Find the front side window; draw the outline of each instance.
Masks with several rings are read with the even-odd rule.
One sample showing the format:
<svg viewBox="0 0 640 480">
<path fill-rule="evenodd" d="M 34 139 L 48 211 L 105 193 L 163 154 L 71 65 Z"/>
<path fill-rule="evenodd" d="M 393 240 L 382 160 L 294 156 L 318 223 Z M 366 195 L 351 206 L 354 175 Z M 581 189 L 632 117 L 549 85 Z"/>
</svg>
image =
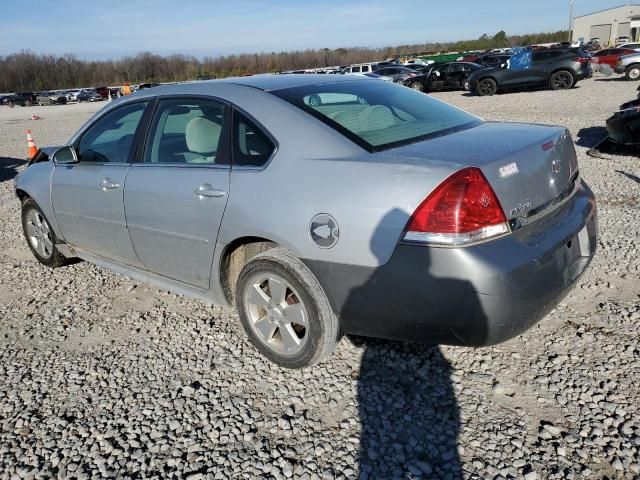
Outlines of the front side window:
<svg viewBox="0 0 640 480">
<path fill-rule="evenodd" d="M 80 162 L 116 163 L 128 162 L 135 135 L 148 102 L 137 102 L 116 109 L 104 115 L 84 133 L 78 146 L 78 156 Z"/>
<path fill-rule="evenodd" d="M 159 102 L 151 128 L 148 142 L 145 152 L 144 162 L 152 164 L 191 164 L 198 165 L 229 164 L 228 158 L 223 147 L 224 143 L 225 113 L 226 109 L 223 104 L 215 101 L 195 99 L 167 99 Z"/>
<path fill-rule="evenodd" d="M 275 145 L 268 136 L 249 119 L 244 115 L 239 112 L 234 112 L 234 131 L 233 161 L 234 166 L 247 166 L 258 167 L 264 165 L 269 159 L 275 149 Z"/>
<path fill-rule="evenodd" d="M 359 66 L 357 67 L 352 67 L 351 70 L 352 73 L 360 73 L 361 69 Z"/>
<path fill-rule="evenodd" d="M 367 65 L 362 67 L 362 72 L 370 72 L 370 67 Z"/>
<path fill-rule="evenodd" d="M 314 116 L 370 151 L 377 151 L 442 135 L 479 125 L 482 121 L 477 117 L 409 88 L 401 87 L 387 82 L 361 80 L 338 82 L 321 85 L 310 85 L 274 91 L 272 93 Z"/>
</svg>

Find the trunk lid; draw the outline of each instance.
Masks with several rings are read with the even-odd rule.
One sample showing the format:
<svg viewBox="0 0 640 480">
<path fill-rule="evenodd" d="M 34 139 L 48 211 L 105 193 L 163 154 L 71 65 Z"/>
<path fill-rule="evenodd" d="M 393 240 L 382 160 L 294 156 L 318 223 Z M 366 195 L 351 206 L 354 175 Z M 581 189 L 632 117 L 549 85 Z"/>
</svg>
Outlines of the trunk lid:
<svg viewBox="0 0 640 480">
<path fill-rule="evenodd" d="M 570 134 L 565 128 L 561 127 L 516 123 L 486 122 L 476 127 L 449 135 L 388 150 L 379 154 L 383 156 L 403 157 L 413 163 L 420 161 L 441 166 L 446 164 L 451 166 L 452 172 L 468 166 L 480 168 L 494 190 L 508 219 L 525 219 L 541 212 L 548 206 L 569 195 L 573 190 L 578 171 L 577 157 Z"/>
</svg>

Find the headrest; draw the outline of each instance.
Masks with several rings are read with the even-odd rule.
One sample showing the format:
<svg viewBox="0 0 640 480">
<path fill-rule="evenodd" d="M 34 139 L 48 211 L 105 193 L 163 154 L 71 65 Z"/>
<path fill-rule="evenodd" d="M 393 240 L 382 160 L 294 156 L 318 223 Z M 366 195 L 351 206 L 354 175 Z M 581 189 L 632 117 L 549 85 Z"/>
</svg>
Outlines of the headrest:
<svg viewBox="0 0 640 480">
<path fill-rule="evenodd" d="M 196 117 L 187 122 L 185 133 L 187 147 L 192 152 L 202 154 L 209 154 L 217 151 L 221 130 L 221 126 L 214 122 L 203 117 Z"/>
</svg>

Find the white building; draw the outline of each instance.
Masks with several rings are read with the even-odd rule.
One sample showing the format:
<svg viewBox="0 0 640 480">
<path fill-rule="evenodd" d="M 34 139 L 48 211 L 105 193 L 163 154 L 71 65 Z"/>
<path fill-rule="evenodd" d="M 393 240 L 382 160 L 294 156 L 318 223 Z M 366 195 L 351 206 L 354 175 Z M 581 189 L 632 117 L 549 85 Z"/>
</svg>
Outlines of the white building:
<svg viewBox="0 0 640 480">
<path fill-rule="evenodd" d="M 640 5 L 626 5 L 595 12 L 589 14 L 576 17 L 573 20 L 572 40 L 578 40 L 582 38 L 586 43 L 593 38 L 599 38 L 602 46 L 610 45 L 614 45 L 617 38 L 624 36 L 630 37 L 631 41 L 640 41 Z"/>
</svg>

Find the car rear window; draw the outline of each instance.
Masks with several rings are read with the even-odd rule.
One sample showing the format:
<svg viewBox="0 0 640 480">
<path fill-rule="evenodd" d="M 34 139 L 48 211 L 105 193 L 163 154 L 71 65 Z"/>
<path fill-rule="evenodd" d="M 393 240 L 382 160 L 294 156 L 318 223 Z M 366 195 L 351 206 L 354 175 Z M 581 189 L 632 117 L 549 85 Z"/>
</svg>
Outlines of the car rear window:
<svg viewBox="0 0 640 480">
<path fill-rule="evenodd" d="M 483 122 L 479 118 L 415 90 L 387 82 L 372 79 L 295 87 L 270 92 L 314 116 L 370 151 L 378 151 L 451 133 L 475 126 Z"/>
</svg>

